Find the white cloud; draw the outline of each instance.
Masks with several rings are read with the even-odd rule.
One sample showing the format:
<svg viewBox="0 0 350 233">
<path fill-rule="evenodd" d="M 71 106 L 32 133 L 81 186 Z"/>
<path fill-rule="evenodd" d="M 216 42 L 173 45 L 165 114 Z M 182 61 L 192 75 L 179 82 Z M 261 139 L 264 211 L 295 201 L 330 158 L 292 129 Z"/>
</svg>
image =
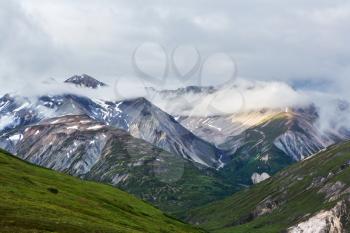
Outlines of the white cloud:
<svg viewBox="0 0 350 233">
<path fill-rule="evenodd" d="M 230 22 L 229 18 L 223 15 L 201 15 L 199 16 L 195 16 L 193 19 L 194 24 L 199 27 L 203 30 L 210 31 L 226 30 L 230 30 L 229 25 L 230 27 Z"/>
<path fill-rule="evenodd" d="M 32 74 L 40 74 L 48 70 L 55 61 L 56 53 L 51 42 L 51 38 L 40 28 L 20 6 L 13 1 L 4 0 L 0 2 L 0 71 L 0 77 L 5 77 L 7 81 L 11 78 L 21 76 L 23 80 L 28 74 L 28 80 Z"/>
<path fill-rule="evenodd" d="M 349 3 L 346 3 L 344 7 L 344 5 L 338 5 L 334 7 L 331 7 L 323 9 L 316 9 L 310 12 L 305 12 L 305 16 L 308 16 L 316 23 L 327 26 L 335 26 L 340 23 L 346 23 L 350 18 L 350 10 Z"/>
<path fill-rule="evenodd" d="M 149 99 L 160 108 L 173 115 L 180 115 L 205 116 L 229 114 L 245 111 L 260 110 L 265 108 L 274 109 L 284 109 L 287 107 L 301 107 L 310 105 L 312 102 L 312 98 L 307 93 L 296 91 L 286 84 L 281 82 L 273 82 L 251 81 L 239 79 L 231 85 L 226 85 L 222 87 L 218 91 L 211 94 L 201 93 L 187 93 L 179 95 L 165 96 L 161 94 L 154 95 L 152 94 L 148 95 Z"/>
<path fill-rule="evenodd" d="M 36 79 L 52 77 L 62 80 L 74 74 L 87 73 L 111 84 L 117 78 L 123 76 L 136 76 L 131 63 L 131 57 L 135 48 L 145 42 L 151 41 L 162 44 L 169 54 L 174 47 L 180 45 L 193 45 L 197 47 L 203 59 L 215 53 L 226 53 L 237 61 L 240 76 L 258 80 L 274 80 L 287 81 L 292 83 L 296 80 L 330 80 L 334 87 L 342 88 L 348 79 L 350 62 L 349 31 L 350 22 L 349 18 L 350 4 L 344 0 L 280 1 L 276 0 L 258 1 L 225 1 L 213 2 L 209 0 L 197 1 L 171 1 L 149 0 L 146 5 L 143 1 L 109 0 L 56 0 L 52 1 L 40 0 L 3 0 L 0 4 L 0 75 L 2 84 L 9 80 L 14 83 L 31 82 Z M 150 51 L 148 61 L 154 70 L 162 70 L 163 64 L 152 58 Z M 215 83 L 218 77 L 206 76 L 206 83 Z M 176 81 L 174 73 L 170 73 L 169 77 Z M 218 65 L 216 69 L 220 72 L 223 66 Z M 215 67 L 210 71 L 215 73 Z"/>
</svg>

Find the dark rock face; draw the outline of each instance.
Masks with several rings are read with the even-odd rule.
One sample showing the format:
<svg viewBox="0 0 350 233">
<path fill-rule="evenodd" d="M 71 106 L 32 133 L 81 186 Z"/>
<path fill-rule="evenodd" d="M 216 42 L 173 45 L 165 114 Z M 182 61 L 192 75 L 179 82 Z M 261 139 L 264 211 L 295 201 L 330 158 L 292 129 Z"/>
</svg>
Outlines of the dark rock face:
<svg viewBox="0 0 350 233">
<path fill-rule="evenodd" d="M 65 81 L 65 83 L 70 83 L 74 84 L 78 86 L 90 88 L 95 89 L 99 87 L 108 86 L 104 83 L 99 81 L 88 75 L 84 74 L 80 75 L 75 75 Z"/>
</svg>

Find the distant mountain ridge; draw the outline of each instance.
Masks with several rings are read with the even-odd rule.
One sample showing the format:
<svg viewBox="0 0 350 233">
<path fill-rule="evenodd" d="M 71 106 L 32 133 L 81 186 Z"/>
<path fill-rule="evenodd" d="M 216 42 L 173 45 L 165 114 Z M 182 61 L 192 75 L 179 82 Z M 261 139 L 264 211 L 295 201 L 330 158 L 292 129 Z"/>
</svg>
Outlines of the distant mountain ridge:
<svg viewBox="0 0 350 233">
<path fill-rule="evenodd" d="M 173 90 L 166 90 L 168 89 L 163 90 L 159 90 L 155 88 L 151 87 L 146 87 L 146 90 L 150 91 L 148 92 L 159 93 L 167 97 L 170 95 L 173 97 L 180 97 L 181 95 L 191 93 L 191 94 L 202 93 L 206 93 L 208 94 L 215 93 L 218 89 L 213 86 L 208 86 L 204 87 L 200 86 L 189 86 L 181 88 L 180 88 Z"/>
</svg>

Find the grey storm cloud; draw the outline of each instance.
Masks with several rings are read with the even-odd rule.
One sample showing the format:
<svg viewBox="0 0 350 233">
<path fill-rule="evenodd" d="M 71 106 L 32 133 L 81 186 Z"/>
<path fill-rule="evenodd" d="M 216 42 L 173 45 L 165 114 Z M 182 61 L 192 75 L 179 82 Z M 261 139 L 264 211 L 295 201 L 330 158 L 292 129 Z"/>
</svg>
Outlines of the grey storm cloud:
<svg viewBox="0 0 350 233">
<path fill-rule="evenodd" d="M 131 62 L 132 55 L 136 47 L 146 42 L 160 43 L 168 53 L 175 47 L 181 45 L 195 46 L 200 52 L 202 58 L 218 53 L 224 53 L 234 58 L 237 63 L 240 77 L 259 80 L 275 80 L 296 83 L 300 80 L 319 80 L 313 83 L 326 81 L 330 83 L 329 87 L 338 89 L 347 85 L 350 72 L 350 33 L 348 29 L 350 25 L 350 2 L 345 0 L 296 0 L 290 1 L 268 0 L 264 1 L 256 0 L 217 1 L 203 0 L 195 1 L 187 0 L 169 1 L 153 0 L 147 1 L 101 0 L 57 0 L 53 1 L 39 0 L 1 0 L 0 5 L 0 76 L 2 80 L 10 79 L 19 82 L 31 82 L 35 79 L 42 79 L 50 77 L 62 79 L 76 73 L 87 73 L 109 83 L 121 76 L 129 77 L 135 75 Z M 147 51 L 143 58 L 146 69 L 163 70 L 162 57 L 157 55 L 157 51 Z M 223 67 L 219 64 L 212 67 Z"/>
</svg>

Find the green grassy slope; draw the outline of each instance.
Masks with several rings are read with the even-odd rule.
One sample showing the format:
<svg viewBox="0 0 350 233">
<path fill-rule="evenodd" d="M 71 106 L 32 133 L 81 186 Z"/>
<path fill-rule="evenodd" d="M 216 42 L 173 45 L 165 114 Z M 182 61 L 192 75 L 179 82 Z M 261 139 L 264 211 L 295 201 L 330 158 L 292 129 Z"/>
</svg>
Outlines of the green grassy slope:
<svg viewBox="0 0 350 233">
<path fill-rule="evenodd" d="M 332 208 L 339 199 L 344 200 L 350 195 L 347 191 L 350 185 L 350 141 L 343 144 L 331 147 L 325 151 L 320 153 L 309 159 L 293 165 L 277 174 L 272 178 L 261 183 L 239 192 L 230 197 L 225 199 L 194 210 L 190 213 L 189 221 L 198 224 L 207 229 L 213 232 L 232 232 L 236 233 L 245 232 L 254 232 L 265 233 L 282 232 L 289 227 L 303 220 L 305 220 L 306 216 L 311 216 L 321 210 Z M 339 182 L 345 186 L 337 187 L 335 182 Z M 331 193 L 331 198 L 326 196 L 326 192 Z M 346 225 L 347 231 L 350 226 Z M 261 214 L 263 210 L 266 214 Z M 326 190 L 322 192 L 322 188 Z"/>
<path fill-rule="evenodd" d="M 0 151 L 0 232 L 99 232 L 163 232 L 201 232 L 201 231 L 165 215 L 161 211 L 134 197 L 113 187 L 92 182 L 83 181 L 66 175 L 32 165 L 16 158 L 5 152 Z"/>
</svg>

